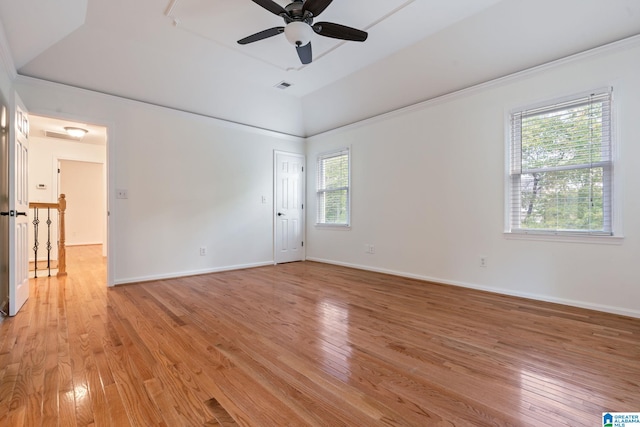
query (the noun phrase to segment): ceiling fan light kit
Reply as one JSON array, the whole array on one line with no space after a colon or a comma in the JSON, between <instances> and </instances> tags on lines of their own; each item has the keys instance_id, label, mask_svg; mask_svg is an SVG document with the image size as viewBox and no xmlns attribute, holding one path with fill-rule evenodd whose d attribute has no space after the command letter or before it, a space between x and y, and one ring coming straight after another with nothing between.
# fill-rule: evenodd
<instances>
[{"instance_id":1,"label":"ceiling fan light kit","mask_svg":"<svg viewBox=\"0 0 640 427\"><path fill-rule=\"evenodd\" d=\"M254 42L278 35L284 32L287 39L296 49L302 64L308 64L312 62L312 55L311 40L313 33L323 36L337 39L362 42L366 40L368 35L365 31L338 24L327 22L320 22L313 25L313 19L319 15L331 4L333 0L295 0L284 8L272 0L251 0L255 3L274 14L280 16L284 19L286 26L282 27L275 27L264 30L239 40L238 43L242 45Z\"/></svg>"},{"instance_id":2,"label":"ceiling fan light kit","mask_svg":"<svg viewBox=\"0 0 640 427\"><path fill-rule=\"evenodd\" d=\"M295 21L290 23L285 27L284 32L287 39L292 45L297 46L303 46L310 42L313 31L309 25L303 22Z\"/></svg>"}]
</instances>

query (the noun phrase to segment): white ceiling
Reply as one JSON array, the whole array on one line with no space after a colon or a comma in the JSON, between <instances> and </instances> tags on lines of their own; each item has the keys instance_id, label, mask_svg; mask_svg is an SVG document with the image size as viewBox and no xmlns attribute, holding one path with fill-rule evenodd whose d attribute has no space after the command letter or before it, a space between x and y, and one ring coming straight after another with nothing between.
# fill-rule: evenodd
<instances>
[{"instance_id":1,"label":"white ceiling","mask_svg":"<svg viewBox=\"0 0 640 427\"><path fill-rule=\"evenodd\" d=\"M105 127L82 122L78 122L30 114L30 124L29 122L30 137L35 137L46 138L53 143L61 140L55 134L62 135L64 140L71 140L85 144L99 145L106 146L107 140L107 130ZM71 138L66 136L65 127L77 127L87 130L85 136L79 139Z\"/></svg>"},{"instance_id":2,"label":"white ceiling","mask_svg":"<svg viewBox=\"0 0 640 427\"><path fill-rule=\"evenodd\" d=\"M111 0L107 1L61 0L46 3L41 0L0 0L0 17L19 74L62 83L299 136L308 136L408 105L640 33L640 0L389 0L374 2L367 0L335 0L316 21L334 22L368 31L369 37L365 43L341 41L313 35L314 63L302 67L293 48L281 35L241 47L236 40L264 29L283 25L283 20L249 0ZM294 85L284 91L273 87L283 80ZM275 0L284 7L289 1Z\"/></svg>"}]
</instances>

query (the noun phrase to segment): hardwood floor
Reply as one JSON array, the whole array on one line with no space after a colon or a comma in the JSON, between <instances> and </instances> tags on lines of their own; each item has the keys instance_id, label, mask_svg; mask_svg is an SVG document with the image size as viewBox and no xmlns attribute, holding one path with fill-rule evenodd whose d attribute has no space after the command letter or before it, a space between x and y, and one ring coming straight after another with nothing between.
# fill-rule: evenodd
<instances>
[{"instance_id":1,"label":"hardwood floor","mask_svg":"<svg viewBox=\"0 0 640 427\"><path fill-rule=\"evenodd\" d=\"M110 288L105 288L105 266L98 247L69 247L68 252L68 277L32 279L32 296L18 316L0 322L0 426L285 426L336 426L413 425L420 426L546 425L601 426L602 411L640 411L640 320L309 262Z\"/></svg>"}]
</instances>

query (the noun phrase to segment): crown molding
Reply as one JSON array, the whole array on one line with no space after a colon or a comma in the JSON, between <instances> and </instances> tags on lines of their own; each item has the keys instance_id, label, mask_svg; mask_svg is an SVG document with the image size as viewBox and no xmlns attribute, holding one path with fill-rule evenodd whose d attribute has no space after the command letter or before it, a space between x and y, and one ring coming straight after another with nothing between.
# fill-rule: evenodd
<instances>
[{"instance_id":1,"label":"crown molding","mask_svg":"<svg viewBox=\"0 0 640 427\"><path fill-rule=\"evenodd\" d=\"M180 114L194 119L217 123L219 126L234 129L239 129L263 135L300 143L304 143L305 139L303 136L295 135L258 127L196 112L153 103L103 92L93 90L48 80L18 74L14 82L17 87L21 85L51 89L57 92L63 91L68 94L72 94L84 97L88 97L115 105L128 105L155 110L172 111L176 114ZM60 113L44 112L40 112L41 114L55 116ZM31 113L39 113L38 109L31 109Z\"/></svg>"},{"instance_id":2,"label":"crown molding","mask_svg":"<svg viewBox=\"0 0 640 427\"><path fill-rule=\"evenodd\" d=\"M354 129L394 117L400 116L441 104L492 88L522 80L539 73L593 57L606 54L624 51L640 47L640 34L630 37L574 54L533 67L461 89L425 100L403 107L366 118L331 129L307 135L307 139L322 137L349 130Z\"/></svg>"}]
</instances>

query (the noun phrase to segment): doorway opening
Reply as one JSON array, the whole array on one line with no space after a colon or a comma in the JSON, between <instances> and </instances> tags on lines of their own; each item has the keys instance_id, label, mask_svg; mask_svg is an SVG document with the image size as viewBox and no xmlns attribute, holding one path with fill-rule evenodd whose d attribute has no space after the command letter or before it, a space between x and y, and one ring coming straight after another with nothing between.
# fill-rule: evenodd
<instances>
[{"instance_id":1,"label":"doorway opening","mask_svg":"<svg viewBox=\"0 0 640 427\"><path fill-rule=\"evenodd\" d=\"M65 196L66 203L65 220L65 246L91 246L100 251L108 264L108 206L107 127L60 118L54 118L31 114L30 118L29 195L30 203L56 203L61 195ZM35 260L35 253L30 253L31 266L38 263L40 256ZM52 242L54 257L57 261L57 242ZM31 244L35 238L35 231L32 226L29 238ZM68 129L81 129L85 131L74 134ZM73 272L73 266L67 264L67 270ZM52 235L57 236L57 224L53 224L56 229ZM106 286L108 280L105 276L104 281Z\"/></svg>"}]
</instances>

